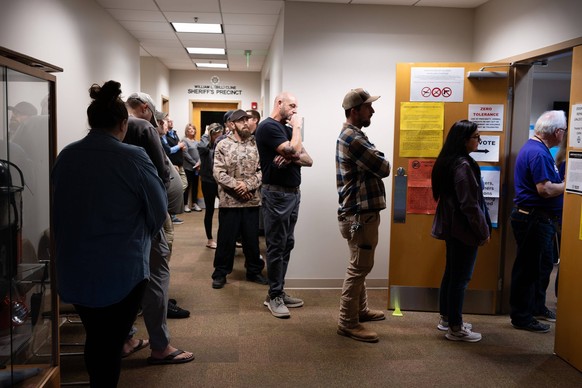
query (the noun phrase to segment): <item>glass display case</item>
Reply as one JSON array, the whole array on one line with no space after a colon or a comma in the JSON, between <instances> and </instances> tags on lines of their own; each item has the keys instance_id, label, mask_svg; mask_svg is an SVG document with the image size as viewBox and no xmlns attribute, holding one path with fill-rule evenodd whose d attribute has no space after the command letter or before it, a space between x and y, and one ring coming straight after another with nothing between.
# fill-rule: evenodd
<instances>
[{"instance_id":1,"label":"glass display case","mask_svg":"<svg viewBox=\"0 0 582 388\"><path fill-rule=\"evenodd\" d=\"M50 232L50 188L49 179L56 152L55 105L56 77L50 73L63 70L51 65L0 47L0 387L9 386L59 386L58 353L58 303L53 282L54 278Z\"/></svg>"}]
</instances>

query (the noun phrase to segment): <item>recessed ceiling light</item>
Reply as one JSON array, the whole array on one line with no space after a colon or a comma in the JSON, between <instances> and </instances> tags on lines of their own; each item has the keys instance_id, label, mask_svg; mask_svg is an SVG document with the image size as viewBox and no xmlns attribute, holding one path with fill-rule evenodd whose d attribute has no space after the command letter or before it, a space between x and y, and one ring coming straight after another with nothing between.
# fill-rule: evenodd
<instances>
[{"instance_id":1,"label":"recessed ceiling light","mask_svg":"<svg viewBox=\"0 0 582 388\"><path fill-rule=\"evenodd\" d=\"M228 65L223 63L196 63L196 66L200 68L218 68L227 69L228 67Z\"/></svg>"},{"instance_id":2,"label":"recessed ceiling light","mask_svg":"<svg viewBox=\"0 0 582 388\"><path fill-rule=\"evenodd\" d=\"M204 54L221 55L225 55L225 49L221 48L200 48L188 47L187 49L188 53L193 54Z\"/></svg>"},{"instance_id":3,"label":"recessed ceiling light","mask_svg":"<svg viewBox=\"0 0 582 388\"><path fill-rule=\"evenodd\" d=\"M176 32L183 32L206 33L222 33L222 29L221 24L215 24L193 23L177 23L171 22L172 25Z\"/></svg>"}]
</instances>

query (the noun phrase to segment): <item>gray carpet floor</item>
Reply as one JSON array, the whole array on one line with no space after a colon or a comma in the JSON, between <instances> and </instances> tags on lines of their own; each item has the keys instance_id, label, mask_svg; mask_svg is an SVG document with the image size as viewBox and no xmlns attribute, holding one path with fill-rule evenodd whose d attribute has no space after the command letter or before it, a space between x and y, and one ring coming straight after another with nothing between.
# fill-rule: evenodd
<instances>
[{"instance_id":1,"label":"gray carpet floor","mask_svg":"<svg viewBox=\"0 0 582 388\"><path fill-rule=\"evenodd\" d=\"M274 318L263 304L268 287L245 281L243 250L237 249L234 271L223 289L215 290L210 287L214 250L206 248L202 212L180 215L186 222L175 227L174 251L172 255L170 297L177 299L180 306L191 311L191 318L168 321L172 338L171 343L178 348L194 352L196 361L180 365L150 366L145 363L150 351L145 349L124 359L119 387L454 387L582 387L582 374L553 353L554 333L540 334L521 331L512 328L507 315L470 315L463 316L484 337L480 343L459 343L446 340L443 333L437 330L438 317L436 313L403 311L403 317L393 316L391 311L386 311L388 293L385 289L369 290L370 307L385 310L387 320L365 324L379 333L381 341L374 344L358 342L336 334L340 289L312 290L288 290L289 294L305 299L305 307L291 310L291 318L285 320ZM62 382L87 380L82 357L61 357ZM61 328L62 341L83 340L83 326L67 324ZM141 316L136 323L139 330L137 338L148 338ZM555 309L556 301L553 291L548 291L548 306Z\"/></svg>"}]
</instances>

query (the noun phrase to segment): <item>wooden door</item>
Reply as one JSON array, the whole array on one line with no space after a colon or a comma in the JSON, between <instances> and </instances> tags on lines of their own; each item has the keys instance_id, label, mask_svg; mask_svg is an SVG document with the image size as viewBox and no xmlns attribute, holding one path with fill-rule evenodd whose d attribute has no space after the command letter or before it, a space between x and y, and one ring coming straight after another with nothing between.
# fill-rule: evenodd
<instances>
[{"instance_id":1,"label":"wooden door","mask_svg":"<svg viewBox=\"0 0 582 388\"><path fill-rule=\"evenodd\" d=\"M564 200L558 293L557 317L555 339L555 351L557 355L565 360L582 372L582 364L582 315L580 309L582 297L582 222L581 218L582 204L582 195L565 192ZM580 117L574 109L575 104L582 108L582 46L577 46L573 48L570 102L569 135L572 130L571 118ZM582 148L576 148L569 142L568 151L582 152ZM567 169L571 167L567 163ZM581 124L577 124L578 129Z\"/></svg>"},{"instance_id":2,"label":"wooden door","mask_svg":"<svg viewBox=\"0 0 582 388\"><path fill-rule=\"evenodd\" d=\"M467 78L468 71L477 71L488 65L502 66L489 70L508 72L509 66L505 64L463 63L402 63L397 65L393 178L393 195L390 246L389 281L389 309L399 308L409 310L438 311L438 292L445 264L445 242L430 237L434 214L411 214L408 200L415 197L420 203L432 201L430 186L421 188L413 187L410 165L430 165L437 157L416 157L401 150L401 106L411 101L411 84L414 89L415 82L411 83L412 68L463 68L462 94L462 101L450 102L443 100L444 108L443 131L434 135L444 139L453 123L469 117L469 106L502 106L502 131L489 132L480 127L481 136L497 137L498 162L479 162L480 166L500 170L500 186L504 182L506 157L505 140L507 130L508 98L508 78ZM500 230L503 226L500 221L493 231L490 244L480 248L473 278L466 293L465 312L495 314L499 290L501 238ZM506 212L502 203L502 199L498 199L499 206L498 219ZM404 169L403 177L398 177L398 168ZM437 148L437 154L441 147L433 144L426 147Z\"/></svg>"},{"instance_id":3,"label":"wooden door","mask_svg":"<svg viewBox=\"0 0 582 388\"><path fill-rule=\"evenodd\" d=\"M201 128L202 124L202 116L207 112L213 112L217 113L216 118L217 122L224 124L221 115L230 110L234 110L239 109L240 102L211 102L195 101L191 101L192 106L191 113L191 123L194 124L197 129L197 140L205 132L205 128Z\"/></svg>"}]
</instances>

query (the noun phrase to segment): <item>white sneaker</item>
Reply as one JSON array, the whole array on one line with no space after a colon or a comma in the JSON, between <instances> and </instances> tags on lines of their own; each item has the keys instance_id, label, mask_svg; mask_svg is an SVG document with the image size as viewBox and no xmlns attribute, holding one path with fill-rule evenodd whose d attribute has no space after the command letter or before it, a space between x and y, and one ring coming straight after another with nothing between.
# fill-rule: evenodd
<instances>
[{"instance_id":1,"label":"white sneaker","mask_svg":"<svg viewBox=\"0 0 582 388\"><path fill-rule=\"evenodd\" d=\"M439 324L437 325L437 329L443 331L448 331L449 325L448 321L446 320L441 316L440 321L439 319ZM467 322L463 322L463 327L468 328L466 329L472 330L472 324Z\"/></svg>"},{"instance_id":2,"label":"white sneaker","mask_svg":"<svg viewBox=\"0 0 582 388\"><path fill-rule=\"evenodd\" d=\"M465 327L462 327L458 330L454 331L449 327L447 334L444 336L448 339L453 341L476 342L481 341L482 337L480 333L473 332Z\"/></svg>"},{"instance_id":3,"label":"white sneaker","mask_svg":"<svg viewBox=\"0 0 582 388\"><path fill-rule=\"evenodd\" d=\"M186 213L190 213L192 210L186 205L184 208L184 212Z\"/></svg>"},{"instance_id":4,"label":"white sneaker","mask_svg":"<svg viewBox=\"0 0 582 388\"><path fill-rule=\"evenodd\" d=\"M203 211L202 210L198 204L194 203L192 207L192 211L193 210L197 212Z\"/></svg>"}]
</instances>

